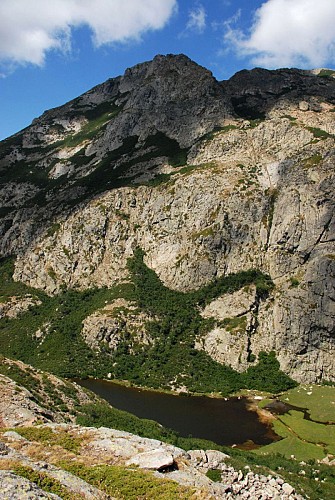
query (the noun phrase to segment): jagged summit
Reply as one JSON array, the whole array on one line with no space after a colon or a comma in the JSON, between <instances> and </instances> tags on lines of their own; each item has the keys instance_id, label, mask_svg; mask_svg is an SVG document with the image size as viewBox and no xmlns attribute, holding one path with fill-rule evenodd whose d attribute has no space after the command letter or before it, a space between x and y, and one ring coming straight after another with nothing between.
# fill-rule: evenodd
<instances>
[{"instance_id":1,"label":"jagged summit","mask_svg":"<svg viewBox=\"0 0 335 500\"><path fill-rule=\"evenodd\" d=\"M158 55L151 61L139 64L126 70L124 75L110 80L94 88L66 105L44 113L41 118L34 121L34 125L46 125L60 117L79 118L100 106L101 109L111 104L123 110L107 127L102 142L108 141L111 150L120 146L125 137L138 136L140 140L144 140L150 135L160 132L177 141L183 147L188 146L198 137L206 133L214 127L223 125L226 118L231 116L233 112L229 98L224 93L221 87L209 71L193 62L187 57L183 55L170 55L166 56ZM101 140L97 145L97 149L101 147Z\"/></svg>"}]
</instances>

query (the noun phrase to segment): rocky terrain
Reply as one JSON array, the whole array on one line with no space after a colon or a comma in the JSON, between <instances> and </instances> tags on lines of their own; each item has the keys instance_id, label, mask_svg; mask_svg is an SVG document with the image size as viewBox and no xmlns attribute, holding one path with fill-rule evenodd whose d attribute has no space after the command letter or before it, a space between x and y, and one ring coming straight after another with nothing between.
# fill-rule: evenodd
<instances>
[{"instance_id":1,"label":"rocky terrain","mask_svg":"<svg viewBox=\"0 0 335 500\"><path fill-rule=\"evenodd\" d=\"M145 438L125 431L102 427L97 428L78 425L74 423L75 414L81 411L78 398L84 403L89 401L98 402L98 398L88 392L84 393L79 386L66 382L67 392L62 391L65 381L18 362L2 359L1 372L12 373L17 380L24 380L25 386L1 374L0 393L0 497L9 500L28 498L98 499L126 498L175 499L245 499L249 498L291 500L303 500L303 496L278 473L258 466L237 468L232 465L230 455L218 450L192 449L188 451L156 439ZM66 411L55 407L50 411L48 404L52 392L60 394L68 407ZM31 392L26 386L32 386Z\"/></svg>"},{"instance_id":2,"label":"rocky terrain","mask_svg":"<svg viewBox=\"0 0 335 500\"><path fill-rule=\"evenodd\" d=\"M16 255L14 279L55 296L66 289L83 290L94 287L114 287L129 280L127 261L138 247L145 252L144 261L168 288L184 292L198 289L218 278L257 268L270 276L274 284L273 290L261 298L250 288L217 298L200 313L213 320L212 328L196 338L195 348L209 354L212 359L242 372L255 363L261 352L275 351L282 370L299 382L334 381L334 297L334 187L335 81L331 76L296 70L243 70L224 83L216 81L210 72L182 56L161 56L130 69L121 77L109 80L63 106L46 112L23 131L2 142L0 151L1 199L0 245L3 256ZM93 350L114 350L122 338L144 349L153 342L145 326L151 317L139 310L131 316L119 312L111 319L111 304L92 313L83 322L82 337ZM1 304L2 311L10 310L11 304Z\"/></svg>"}]
</instances>

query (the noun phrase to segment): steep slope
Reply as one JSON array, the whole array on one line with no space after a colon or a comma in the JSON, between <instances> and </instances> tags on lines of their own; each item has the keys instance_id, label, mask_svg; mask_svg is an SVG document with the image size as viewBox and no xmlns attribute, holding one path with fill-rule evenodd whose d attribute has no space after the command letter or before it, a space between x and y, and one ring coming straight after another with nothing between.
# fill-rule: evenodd
<instances>
[{"instance_id":1,"label":"steep slope","mask_svg":"<svg viewBox=\"0 0 335 500\"><path fill-rule=\"evenodd\" d=\"M48 224L51 218L61 214L81 201L106 189L126 185L140 172L159 170L169 161L172 165L185 164L187 149L196 138L224 123L226 118L230 116L232 108L220 85L212 76L210 72L192 62L185 56L158 56L151 62L141 64L127 71L124 76L106 82L64 106L46 112L33 122L31 126L2 143L0 168L2 185L1 196L2 214L8 214L0 230L2 238L1 249L5 254L17 253L18 248L27 246L35 233Z\"/></svg>"},{"instance_id":2,"label":"steep slope","mask_svg":"<svg viewBox=\"0 0 335 500\"><path fill-rule=\"evenodd\" d=\"M62 107L47 112L27 128L1 144L2 207L1 246L3 255L17 255L14 278L53 295L67 288L112 287L129 279L127 261L139 246L145 253L144 260L167 287L184 292L198 289L219 278L251 269L258 269L271 276L275 286L264 295L257 294L252 287L226 296L213 296L214 302L204 313L213 326L197 333L192 345L206 352L215 360L242 371L255 364L261 352L275 351L282 369L298 381L334 380L335 341L334 322L334 119L335 79L295 70L240 72L227 82L218 83L208 71L183 56L157 56L153 61L136 66L120 77L101 85ZM125 331L130 338L135 328L117 313L111 313L113 306L88 319L83 327L83 338L101 354L101 343L107 343L112 353ZM139 344L142 351L150 350L153 338L143 331L140 339L130 341L130 347ZM145 324L156 312L147 310L142 318ZM109 318L118 316L117 326Z\"/></svg>"}]
</instances>

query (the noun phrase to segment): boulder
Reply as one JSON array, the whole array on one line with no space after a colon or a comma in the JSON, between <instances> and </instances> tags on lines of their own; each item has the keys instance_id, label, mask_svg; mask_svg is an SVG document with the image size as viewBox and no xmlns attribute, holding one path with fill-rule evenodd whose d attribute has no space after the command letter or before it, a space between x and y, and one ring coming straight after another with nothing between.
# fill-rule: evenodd
<instances>
[{"instance_id":1,"label":"boulder","mask_svg":"<svg viewBox=\"0 0 335 500\"><path fill-rule=\"evenodd\" d=\"M150 451L138 454L134 456L126 462L126 465L136 465L140 468L152 470L162 470L170 467L174 465L174 459L172 454L165 451L161 449L155 449Z\"/></svg>"}]
</instances>

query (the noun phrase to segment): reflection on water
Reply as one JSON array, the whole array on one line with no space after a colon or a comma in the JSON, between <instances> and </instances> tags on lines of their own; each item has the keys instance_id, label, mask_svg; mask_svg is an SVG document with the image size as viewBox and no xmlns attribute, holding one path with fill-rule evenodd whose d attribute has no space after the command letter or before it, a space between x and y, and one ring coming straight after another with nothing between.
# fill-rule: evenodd
<instances>
[{"instance_id":1,"label":"reflection on water","mask_svg":"<svg viewBox=\"0 0 335 500\"><path fill-rule=\"evenodd\" d=\"M127 387L107 381L99 380L75 380L81 385L91 390L108 401L112 406L132 413L141 418L151 419L178 432L183 437L191 436L210 440L222 445L241 445L245 443L245 447L250 449L255 445L263 445L271 443L277 437L269 427L259 421L257 413L247 409L247 399L232 398L228 400L195 396L176 396L168 394Z\"/></svg>"}]
</instances>

